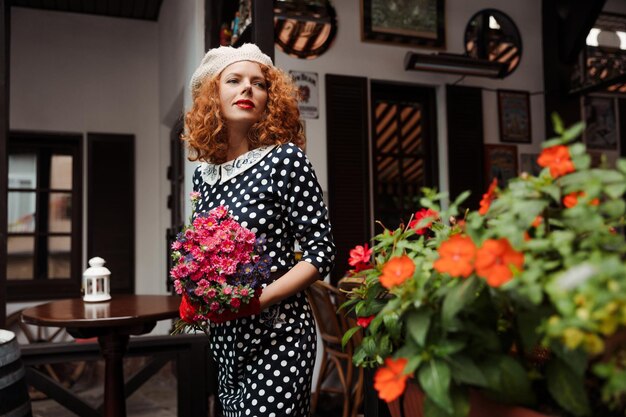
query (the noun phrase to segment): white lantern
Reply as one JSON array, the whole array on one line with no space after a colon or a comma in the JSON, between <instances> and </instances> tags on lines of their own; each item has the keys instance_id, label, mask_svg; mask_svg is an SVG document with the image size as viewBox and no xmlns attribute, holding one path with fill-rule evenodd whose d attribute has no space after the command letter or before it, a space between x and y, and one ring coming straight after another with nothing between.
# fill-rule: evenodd
<instances>
[{"instance_id":1,"label":"white lantern","mask_svg":"<svg viewBox=\"0 0 626 417\"><path fill-rule=\"evenodd\" d=\"M83 300L86 302L97 302L106 301L111 299L110 292L110 271L104 266L105 260L99 257L95 257L89 260L90 267L86 269L83 275Z\"/></svg>"}]
</instances>

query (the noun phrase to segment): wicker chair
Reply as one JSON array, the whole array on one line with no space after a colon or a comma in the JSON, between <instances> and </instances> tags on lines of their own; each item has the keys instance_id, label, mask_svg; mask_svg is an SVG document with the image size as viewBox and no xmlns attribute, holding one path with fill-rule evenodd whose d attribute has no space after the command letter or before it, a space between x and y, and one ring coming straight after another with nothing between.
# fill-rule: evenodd
<instances>
[{"instance_id":1,"label":"wicker chair","mask_svg":"<svg viewBox=\"0 0 626 417\"><path fill-rule=\"evenodd\" d=\"M344 333L351 327L355 325L353 320L344 316L342 312L337 312L338 307L345 301L345 297L338 289L323 281L317 281L307 289L307 295L320 331L323 345L323 354L317 383L312 398L312 412L315 412L321 392L341 393L344 398L342 417L356 416L362 401L363 389L363 373L360 367L355 374L355 368L351 361L355 345L358 341L358 334L342 349L341 340ZM336 372L342 388L323 387L324 382L331 376L333 368Z\"/></svg>"}]
</instances>

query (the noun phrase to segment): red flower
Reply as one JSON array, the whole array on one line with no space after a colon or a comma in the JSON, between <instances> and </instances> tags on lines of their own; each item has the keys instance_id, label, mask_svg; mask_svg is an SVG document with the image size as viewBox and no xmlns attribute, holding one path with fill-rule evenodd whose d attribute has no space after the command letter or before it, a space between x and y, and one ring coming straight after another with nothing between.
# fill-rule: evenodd
<instances>
[{"instance_id":1,"label":"red flower","mask_svg":"<svg viewBox=\"0 0 626 417\"><path fill-rule=\"evenodd\" d=\"M409 223L409 227L415 230L418 235L424 235L428 229L432 226L432 222L437 219L439 215L436 211L429 209L422 209L414 214L413 220ZM426 218L430 218L431 221L421 228L417 230L417 227L421 220Z\"/></svg>"},{"instance_id":2,"label":"red flower","mask_svg":"<svg viewBox=\"0 0 626 417\"><path fill-rule=\"evenodd\" d=\"M392 258L383 266L382 273L379 278L381 285L388 289L401 284L413 275L415 268L413 260L406 255Z\"/></svg>"},{"instance_id":3,"label":"red flower","mask_svg":"<svg viewBox=\"0 0 626 417\"><path fill-rule=\"evenodd\" d=\"M479 215L485 215L488 211L490 207L491 202L496 198L496 190L498 182L496 178L494 178L488 188L487 193L483 194L482 198L480 202Z\"/></svg>"},{"instance_id":4,"label":"red flower","mask_svg":"<svg viewBox=\"0 0 626 417\"><path fill-rule=\"evenodd\" d=\"M179 308L179 315L182 320L188 323L194 323L194 319L197 313L195 306L191 302L186 294L183 294Z\"/></svg>"},{"instance_id":5,"label":"red flower","mask_svg":"<svg viewBox=\"0 0 626 417\"><path fill-rule=\"evenodd\" d=\"M585 192L573 192L571 193L566 195L563 199L563 203L566 208L571 208L577 205L579 196L581 198L585 197ZM599 205L599 198L595 198L589 202L589 205L595 206Z\"/></svg>"},{"instance_id":6,"label":"red flower","mask_svg":"<svg viewBox=\"0 0 626 417\"><path fill-rule=\"evenodd\" d=\"M230 306L231 306L235 308L239 308L241 302L239 298L232 298L230 301Z\"/></svg>"},{"instance_id":7,"label":"red flower","mask_svg":"<svg viewBox=\"0 0 626 417\"><path fill-rule=\"evenodd\" d=\"M514 250L507 239L503 238L501 239L489 239L484 242L482 247L477 250L475 265L477 274L486 279L488 284L493 287L499 287L512 279L513 275L511 268L513 266L521 271L524 261L524 254Z\"/></svg>"},{"instance_id":8,"label":"red flower","mask_svg":"<svg viewBox=\"0 0 626 417\"><path fill-rule=\"evenodd\" d=\"M571 159L569 151L567 147L563 145L559 145L544 149L539 156L537 162L541 167L549 167L551 175L554 179L575 171L575 167Z\"/></svg>"},{"instance_id":9,"label":"red flower","mask_svg":"<svg viewBox=\"0 0 626 417\"><path fill-rule=\"evenodd\" d=\"M364 328L367 328L373 319L374 319L375 315L372 315L368 317L358 317L356 323L359 327L360 326Z\"/></svg>"},{"instance_id":10,"label":"red flower","mask_svg":"<svg viewBox=\"0 0 626 417\"><path fill-rule=\"evenodd\" d=\"M454 277L462 276L466 278L473 272L473 263L476 251L476 247L471 238L465 236L455 235L448 240L442 243L438 251L440 258L435 261L434 266L435 270L442 273L447 273Z\"/></svg>"},{"instance_id":11,"label":"red flower","mask_svg":"<svg viewBox=\"0 0 626 417\"><path fill-rule=\"evenodd\" d=\"M403 358L395 360L388 357L385 361L385 366L378 369L374 377L374 387L378 392L379 398L388 402L394 401L396 399L403 393L406 387L406 381L409 375L404 374L404 369L408 361L407 359Z\"/></svg>"},{"instance_id":12,"label":"red flower","mask_svg":"<svg viewBox=\"0 0 626 417\"><path fill-rule=\"evenodd\" d=\"M358 245L350 251L350 257L348 262L352 266L356 266L362 263L369 264L371 256L374 250L368 247L367 243L362 246Z\"/></svg>"}]
</instances>

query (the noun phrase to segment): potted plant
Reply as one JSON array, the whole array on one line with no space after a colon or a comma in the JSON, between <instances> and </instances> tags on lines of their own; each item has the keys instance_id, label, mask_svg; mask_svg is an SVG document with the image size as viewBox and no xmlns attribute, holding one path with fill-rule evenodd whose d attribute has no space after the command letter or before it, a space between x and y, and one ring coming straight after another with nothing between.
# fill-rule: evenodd
<instances>
[{"instance_id":1,"label":"potted plant","mask_svg":"<svg viewBox=\"0 0 626 417\"><path fill-rule=\"evenodd\" d=\"M483 412L477 408L491 403L519 406L553 416L623 415L626 395L626 358L618 335L626 323L626 241L623 234L626 182L626 161L619 161L616 169L592 168L584 145L576 140L582 131L582 123L566 129L555 116L555 129L560 136L545 142L538 163L545 168L537 177L523 173L500 190L494 181L481 201L479 210L459 212L467 192L447 204L445 194L426 189L419 203L424 207L408 223L394 230L386 229L373 238L373 247L357 246L351 253L352 276L363 283L348 292L349 299L342 308L357 315L359 324L344 335L344 343L357 331L365 332L353 359L357 366L378 368L373 381L380 397L397 409L408 384L417 389L409 401L427 417L454 416L505 416L501 405Z\"/></svg>"}]
</instances>

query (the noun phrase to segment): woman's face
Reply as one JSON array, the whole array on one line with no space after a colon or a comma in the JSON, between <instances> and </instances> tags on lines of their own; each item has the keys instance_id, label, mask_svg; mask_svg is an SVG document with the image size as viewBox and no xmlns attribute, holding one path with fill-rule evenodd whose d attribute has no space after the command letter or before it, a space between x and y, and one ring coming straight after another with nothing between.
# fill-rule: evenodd
<instances>
[{"instance_id":1,"label":"woman's face","mask_svg":"<svg viewBox=\"0 0 626 417\"><path fill-rule=\"evenodd\" d=\"M227 66L221 73L219 85L219 94L222 114L227 123L239 123L251 126L260 120L265 110L268 96L266 80L260 67L257 63L249 61L240 61Z\"/></svg>"}]
</instances>

